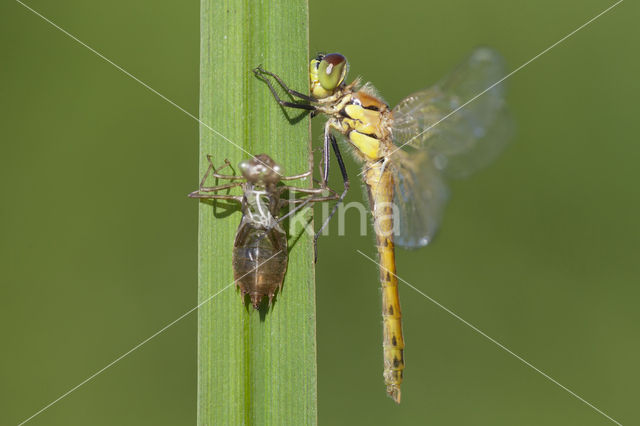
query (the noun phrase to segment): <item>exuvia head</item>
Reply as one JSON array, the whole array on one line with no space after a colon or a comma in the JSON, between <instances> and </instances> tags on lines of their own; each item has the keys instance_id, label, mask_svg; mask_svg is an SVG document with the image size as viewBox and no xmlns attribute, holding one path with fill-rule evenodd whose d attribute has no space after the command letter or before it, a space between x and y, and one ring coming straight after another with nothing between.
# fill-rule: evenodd
<instances>
[{"instance_id":1,"label":"exuvia head","mask_svg":"<svg viewBox=\"0 0 640 426\"><path fill-rule=\"evenodd\" d=\"M238 166L242 174L248 182L260 185L265 185L276 184L280 181L282 174L282 168L270 157L266 154L259 154L250 159L240 162Z\"/></svg>"},{"instance_id":2,"label":"exuvia head","mask_svg":"<svg viewBox=\"0 0 640 426\"><path fill-rule=\"evenodd\" d=\"M310 74L312 95L317 98L322 98L332 95L343 83L348 71L348 63L345 57L338 53L332 53L330 54L320 54L310 62Z\"/></svg>"}]
</instances>

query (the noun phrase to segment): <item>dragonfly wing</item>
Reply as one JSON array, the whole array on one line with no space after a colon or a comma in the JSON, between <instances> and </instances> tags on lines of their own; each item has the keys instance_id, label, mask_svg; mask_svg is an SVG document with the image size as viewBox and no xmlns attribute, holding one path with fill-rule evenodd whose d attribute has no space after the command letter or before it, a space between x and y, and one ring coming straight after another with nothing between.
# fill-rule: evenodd
<instances>
[{"instance_id":1,"label":"dragonfly wing","mask_svg":"<svg viewBox=\"0 0 640 426\"><path fill-rule=\"evenodd\" d=\"M498 155L510 137L513 128L505 104L505 93L504 83L495 84L507 74L502 56L493 50L484 47L477 49L447 77L429 89L412 94L400 102L393 110L393 139L395 144L400 147L414 148L428 152L434 166L449 176L463 177L486 165Z\"/></svg>"},{"instance_id":2,"label":"dragonfly wing","mask_svg":"<svg viewBox=\"0 0 640 426\"><path fill-rule=\"evenodd\" d=\"M393 156L389 166L393 168L394 180L394 198L396 226L395 238L396 244L405 248L419 248L429 243L434 236L440 224L443 210L448 198L448 190L440 172L425 152L419 151L412 153L397 151Z\"/></svg>"}]
</instances>

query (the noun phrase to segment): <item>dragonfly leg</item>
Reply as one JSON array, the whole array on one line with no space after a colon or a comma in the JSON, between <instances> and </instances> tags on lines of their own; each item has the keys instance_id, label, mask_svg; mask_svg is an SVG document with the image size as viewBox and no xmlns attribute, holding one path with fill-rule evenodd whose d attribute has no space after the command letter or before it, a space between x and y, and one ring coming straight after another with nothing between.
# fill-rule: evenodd
<instances>
[{"instance_id":1,"label":"dragonfly leg","mask_svg":"<svg viewBox=\"0 0 640 426\"><path fill-rule=\"evenodd\" d=\"M344 189L329 215L324 221L322 225L315 235L313 240L314 246L314 262L317 262L317 241L320 235L326 227L334 214L335 214L339 206L343 201L350 187L350 184L347 172L336 140L333 134L329 132L328 135L329 140L335 154L343 179ZM327 137L327 133L325 133L325 138ZM328 172L328 165L327 170Z\"/></svg>"},{"instance_id":2,"label":"dragonfly leg","mask_svg":"<svg viewBox=\"0 0 640 426\"><path fill-rule=\"evenodd\" d=\"M235 180L244 179L244 176L230 175L223 175L219 173L223 169L231 166L231 162L227 159L224 160L225 164L217 169L215 167L213 163L213 158L211 154L207 154L207 160L209 164L209 167L202 180L200 186L202 187L208 176L212 176L218 179Z\"/></svg>"},{"instance_id":3,"label":"dragonfly leg","mask_svg":"<svg viewBox=\"0 0 640 426\"><path fill-rule=\"evenodd\" d=\"M188 195L190 198L205 199L216 199L231 200L239 202L242 202L242 196L237 196L226 194L203 194L198 191L194 191Z\"/></svg>"},{"instance_id":4,"label":"dragonfly leg","mask_svg":"<svg viewBox=\"0 0 640 426\"><path fill-rule=\"evenodd\" d=\"M334 195L322 196L316 196L303 199L281 200L293 204L299 204L284 215L279 217L276 221L276 223L280 223L284 220L311 203L329 201L340 199L339 198L338 194L330 188L303 188L288 186L283 186L278 188L283 191L286 190L299 192L305 194L322 194L327 191Z\"/></svg>"},{"instance_id":5,"label":"dragonfly leg","mask_svg":"<svg viewBox=\"0 0 640 426\"><path fill-rule=\"evenodd\" d=\"M275 75L267 72L258 67L259 68L254 69L254 74L261 80L266 83L274 98L281 106L286 107L308 110L309 111L315 111L316 107L312 105L285 101L280 98L277 92L270 82L262 73L263 71L269 75ZM299 93L294 91L292 92ZM280 81L278 77L278 81ZM299 94L303 96L305 95Z\"/></svg>"},{"instance_id":6,"label":"dragonfly leg","mask_svg":"<svg viewBox=\"0 0 640 426\"><path fill-rule=\"evenodd\" d=\"M291 186L281 186L277 188L284 193L285 190L298 192L306 194L321 194L327 191L335 195L335 199L338 199L337 193L334 190L327 186L318 188L303 188ZM316 201L316 198L312 199ZM291 200L294 202L297 200Z\"/></svg>"},{"instance_id":7,"label":"dragonfly leg","mask_svg":"<svg viewBox=\"0 0 640 426\"><path fill-rule=\"evenodd\" d=\"M287 176L281 177L280 181L281 180L293 180L305 178L311 175L312 171L308 171L297 175Z\"/></svg>"},{"instance_id":8,"label":"dragonfly leg","mask_svg":"<svg viewBox=\"0 0 640 426\"><path fill-rule=\"evenodd\" d=\"M323 153L323 154L317 166L318 167L319 175L320 176L324 177L324 169L325 165L324 156L324 149L322 149ZM322 185L322 182L316 182L318 183ZM326 186L326 182L324 182L325 187Z\"/></svg>"},{"instance_id":9,"label":"dragonfly leg","mask_svg":"<svg viewBox=\"0 0 640 426\"><path fill-rule=\"evenodd\" d=\"M255 75L262 79L258 74L265 74L270 76L274 78L280 85L283 88L293 97L296 97L303 100L310 102L316 102L317 100L310 96L306 95L294 90L290 89L279 76L273 73L262 68L262 66L257 66L253 71Z\"/></svg>"},{"instance_id":10,"label":"dragonfly leg","mask_svg":"<svg viewBox=\"0 0 640 426\"><path fill-rule=\"evenodd\" d=\"M279 217L276 221L277 224L282 222L285 219L293 215L300 210L312 202L312 201L311 197L307 199L303 200L302 199L300 204L296 206L284 215Z\"/></svg>"},{"instance_id":11,"label":"dragonfly leg","mask_svg":"<svg viewBox=\"0 0 640 426\"><path fill-rule=\"evenodd\" d=\"M272 229L276 224L280 224L287 218L295 214L307 206L312 203L318 202L333 201L339 199L338 194L330 188L301 188L297 187L283 186L278 189L300 192L306 194L321 194L328 190L332 195L324 196L315 196L304 199L282 200L282 202L287 202L293 205L298 204L284 215L279 217L272 226L267 229L267 231ZM265 238L268 233L259 238ZM314 238L314 248L316 243Z\"/></svg>"},{"instance_id":12,"label":"dragonfly leg","mask_svg":"<svg viewBox=\"0 0 640 426\"><path fill-rule=\"evenodd\" d=\"M220 191L226 189L230 189L242 185L242 182L232 182L226 184L215 186L200 186L199 190L193 192L189 194L189 197L194 198L204 198L202 197L196 197L195 194L201 193L208 193Z\"/></svg>"},{"instance_id":13,"label":"dragonfly leg","mask_svg":"<svg viewBox=\"0 0 640 426\"><path fill-rule=\"evenodd\" d=\"M324 139L323 146L323 154L321 162L323 163L322 180L320 184L322 187L326 187L328 183L330 167L330 156L331 136L331 119L325 123ZM336 155L339 156L339 154Z\"/></svg>"},{"instance_id":14,"label":"dragonfly leg","mask_svg":"<svg viewBox=\"0 0 640 426\"><path fill-rule=\"evenodd\" d=\"M219 171L230 165L229 160L225 159L225 164L216 170L213 164L212 156L207 154L207 158L209 165L206 172L200 182L199 189L187 195L191 198L208 199L219 199L234 200L242 203L242 197L228 194L211 194L211 192L215 192L236 187L241 185L244 183L237 181L215 186L205 186L206 179L211 175L217 178L232 180L243 179L243 176L233 176L221 175L217 173Z\"/></svg>"},{"instance_id":15,"label":"dragonfly leg","mask_svg":"<svg viewBox=\"0 0 640 426\"><path fill-rule=\"evenodd\" d=\"M267 237L270 233L269 231L273 229L277 225L283 222L287 218L293 215L305 207L312 202L311 198L303 200L298 200L302 202L282 216L278 217L273 224L266 228L266 232L261 236L259 237L257 241L261 241L262 239Z\"/></svg>"}]
</instances>

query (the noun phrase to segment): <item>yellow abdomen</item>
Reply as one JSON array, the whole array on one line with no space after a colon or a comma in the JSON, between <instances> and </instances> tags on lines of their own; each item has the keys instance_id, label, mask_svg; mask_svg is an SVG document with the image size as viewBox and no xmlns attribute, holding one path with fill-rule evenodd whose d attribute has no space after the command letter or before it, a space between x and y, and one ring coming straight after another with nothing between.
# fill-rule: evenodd
<instances>
[{"instance_id":1,"label":"yellow abdomen","mask_svg":"<svg viewBox=\"0 0 640 426\"><path fill-rule=\"evenodd\" d=\"M393 177L390 171L386 170L382 162L365 164L365 174L364 178L367 188L374 219L374 226L380 263L380 278L382 289L383 343L384 361L384 368L383 375L387 389L387 393L399 404L401 397L400 385L403 379L404 362L403 351L404 347L398 289L398 282L396 274L394 245L393 241L394 227L393 190Z\"/></svg>"}]
</instances>

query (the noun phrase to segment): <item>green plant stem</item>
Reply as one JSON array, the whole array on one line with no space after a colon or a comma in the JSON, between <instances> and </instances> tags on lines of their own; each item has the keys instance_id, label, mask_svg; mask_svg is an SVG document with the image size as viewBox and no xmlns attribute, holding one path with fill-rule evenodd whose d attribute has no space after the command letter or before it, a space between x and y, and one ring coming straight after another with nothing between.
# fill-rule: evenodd
<instances>
[{"instance_id":1,"label":"green plant stem","mask_svg":"<svg viewBox=\"0 0 640 426\"><path fill-rule=\"evenodd\" d=\"M228 289L199 309L198 327L198 425L246 424L308 425L317 423L316 388L315 291L313 255L310 236L304 233L289 251L289 263L283 289L266 315L245 306L236 288ZM201 0L201 60L200 115L202 122L221 133L247 152L243 151L202 125L200 129L200 176L206 171L206 154L212 154L215 163L221 165L226 157L234 165L253 154L266 153L283 166L286 174L302 173L310 168L310 132L308 116L292 125L264 84L253 76L252 69L259 65L277 72L295 88L308 88L308 6L306 0L238 1ZM199 203L199 300L203 301L232 282L232 249L235 231L242 215L236 210L230 214L218 204ZM302 231L298 228L290 234L290 245Z\"/></svg>"}]
</instances>

